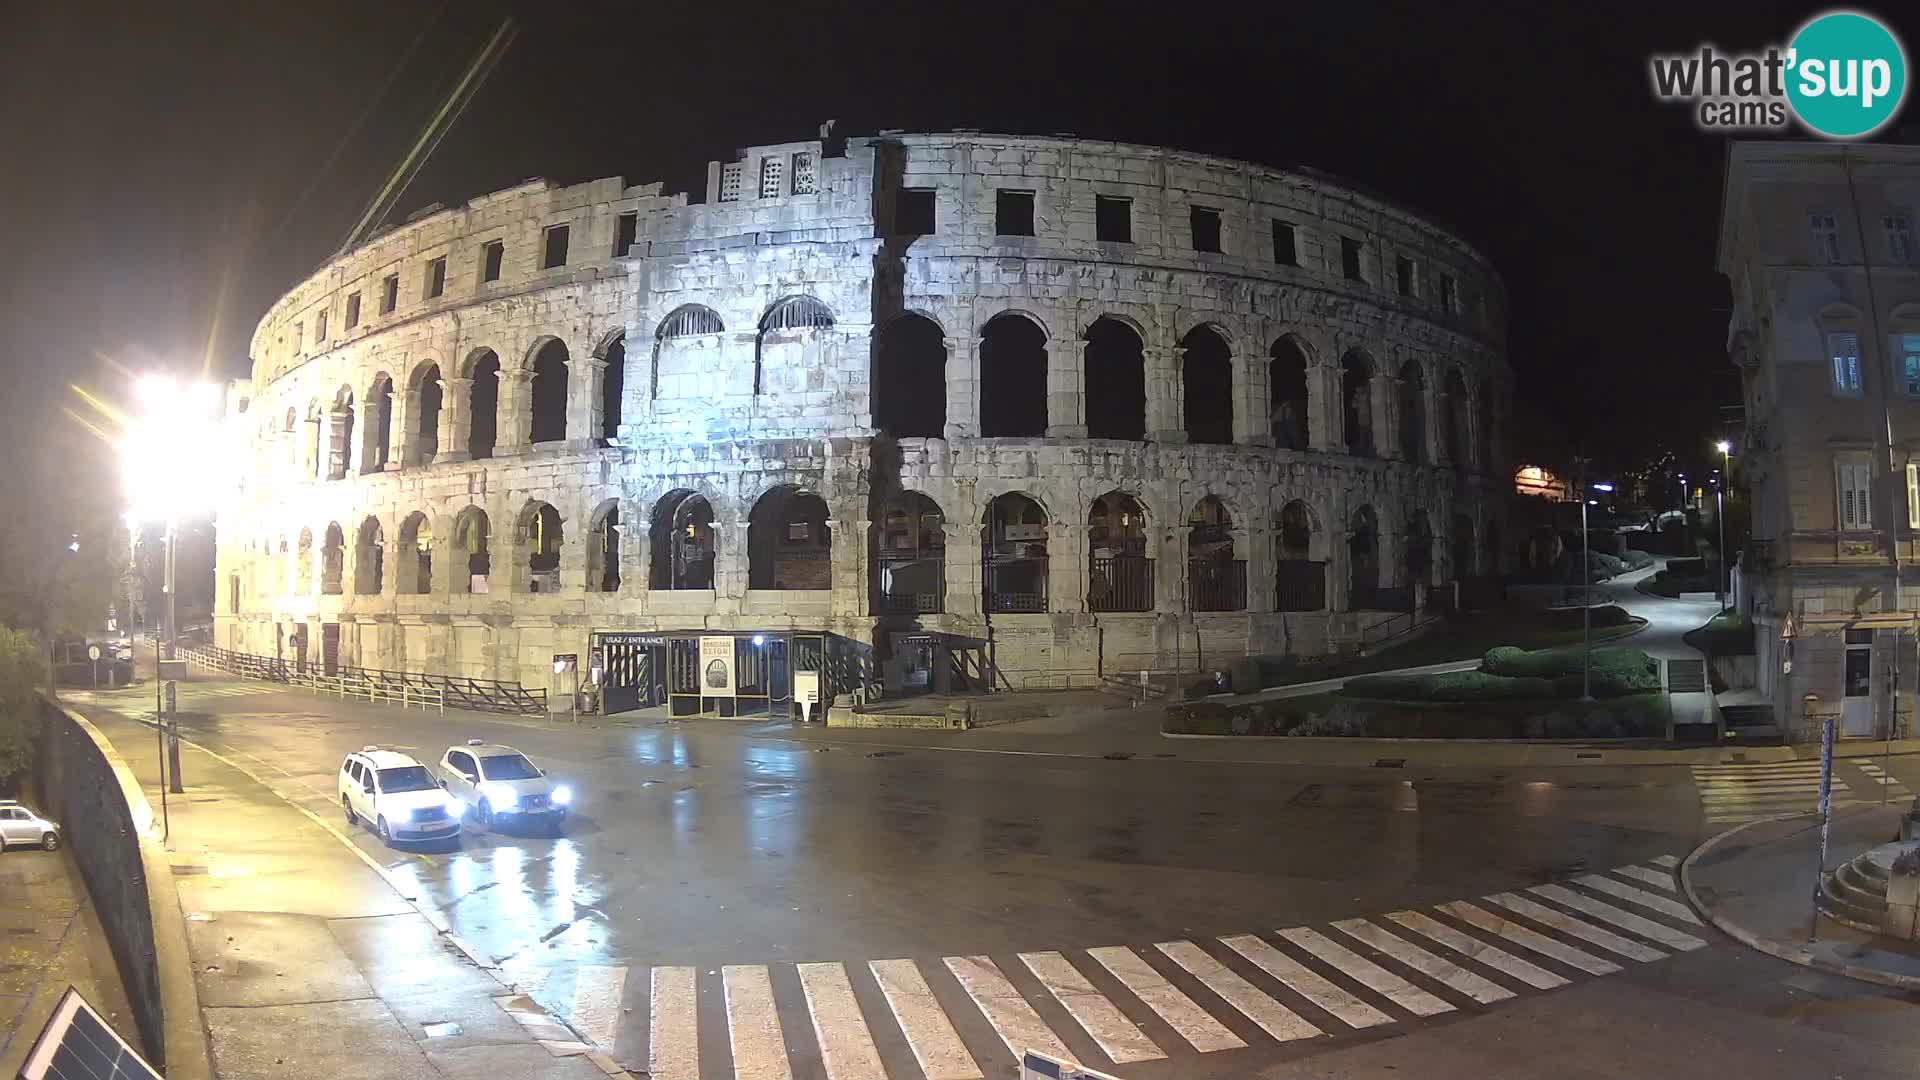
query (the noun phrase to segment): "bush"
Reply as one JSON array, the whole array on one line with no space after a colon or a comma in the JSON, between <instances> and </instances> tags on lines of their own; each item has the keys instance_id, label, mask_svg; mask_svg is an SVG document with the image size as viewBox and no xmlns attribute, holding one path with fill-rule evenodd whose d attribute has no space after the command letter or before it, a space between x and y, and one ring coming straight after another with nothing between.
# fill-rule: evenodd
<instances>
[{"instance_id":1,"label":"bush","mask_svg":"<svg viewBox=\"0 0 1920 1080\"><path fill-rule=\"evenodd\" d=\"M1348 696L1385 700L1451 702L1518 700L1551 697L1553 687L1548 680L1540 678L1514 678L1478 671L1468 671L1437 674L1365 676L1348 680L1343 691Z\"/></svg>"},{"instance_id":2,"label":"bush","mask_svg":"<svg viewBox=\"0 0 1920 1080\"><path fill-rule=\"evenodd\" d=\"M0 780L30 768L40 725L39 703L35 692L45 681L47 661L37 639L31 634L0 626Z\"/></svg>"},{"instance_id":3,"label":"bush","mask_svg":"<svg viewBox=\"0 0 1920 1080\"><path fill-rule=\"evenodd\" d=\"M1653 565L1655 561L1652 555L1644 551L1633 549L1628 549L1623 558L1625 562L1631 570L1639 570Z\"/></svg>"},{"instance_id":4,"label":"bush","mask_svg":"<svg viewBox=\"0 0 1920 1080\"><path fill-rule=\"evenodd\" d=\"M1575 649L1529 651L1510 646L1501 646L1488 651L1482 660L1481 671L1495 675L1514 677L1531 677L1551 679L1570 674L1577 676L1583 669L1583 651ZM1597 675L1603 671L1625 677L1652 677L1647 674L1651 662L1642 650L1624 646L1604 646L1591 650L1591 670Z\"/></svg>"},{"instance_id":5,"label":"bush","mask_svg":"<svg viewBox=\"0 0 1920 1080\"><path fill-rule=\"evenodd\" d=\"M1337 708L1326 714L1310 716L1285 729L1285 735L1292 737L1362 737L1368 734L1368 727L1364 719L1346 710Z\"/></svg>"},{"instance_id":6,"label":"bush","mask_svg":"<svg viewBox=\"0 0 1920 1080\"><path fill-rule=\"evenodd\" d=\"M1232 734L1230 714L1232 710L1227 706L1212 702L1200 702L1173 706L1168 709L1163 728L1168 733L1219 735Z\"/></svg>"}]
</instances>

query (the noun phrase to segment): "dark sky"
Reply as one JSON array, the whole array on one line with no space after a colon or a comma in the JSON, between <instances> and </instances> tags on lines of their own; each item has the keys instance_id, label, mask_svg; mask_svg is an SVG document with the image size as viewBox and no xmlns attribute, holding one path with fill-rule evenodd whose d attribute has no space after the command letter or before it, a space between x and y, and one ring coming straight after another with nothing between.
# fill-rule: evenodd
<instances>
[{"instance_id":1,"label":"dark sky","mask_svg":"<svg viewBox=\"0 0 1920 1080\"><path fill-rule=\"evenodd\" d=\"M810 136L829 117L846 133L962 127L1126 139L1333 172L1447 222L1494 260L1511 290L1511 360L1518 377L1517 436L1525 444L1582 443L1601 461L1629 462L1658 441L1691 453L1737 390L1724 352L1725 290L1713 267L1723 141L1696 131L1684 110L1653 102L1644 72L1648 51L1688 50L1704 40L1742 49L1782 40L1818 7L1759 3L1539 4L1230 4L754 4L545 5L525 12L514 49L401 202L399 214L541 176L568 183L613 173L702 193L705 162L738 146ZM9 250L0 271L0 365L17 390L4 395L1 439L35 438L69 380L102 383L101 356L132 366L211 364L222 375L243 374L251 328L273 298L330 255L505 8L490 3L37 5L0 0L0 230Z\"/></svg>"}]
</instances>

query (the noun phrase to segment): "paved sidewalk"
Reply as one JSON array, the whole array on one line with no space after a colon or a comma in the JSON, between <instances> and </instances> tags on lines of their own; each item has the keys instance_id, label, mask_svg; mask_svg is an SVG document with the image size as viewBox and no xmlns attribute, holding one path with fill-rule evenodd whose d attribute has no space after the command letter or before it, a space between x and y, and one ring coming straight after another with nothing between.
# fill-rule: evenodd
<instances>
[{"instance_id":1,"label":"paved sidewalk","mask_svg":"<svg viewBox=\"0 0 1920 1080\"><path fill-rule=\"evenodd\" d=\"M111 950L88 896L83 879L66 849L50 853L32 849L16 849L0 854L0 1076L13 1078L62 994L71 984L132 1044L144 1049Z\"/></svg>"},{"instance_id":2,"label":"paved sidewalk","mask_svg":"<svg viewBox=\"0 0 1920 1080\"><path fill-rule=\"evenodd\" d=\"M1794 963L1885 985L1920 991L1920 949L1846 927L1823 918L1814 927L1813 894L1819 879L1820 827L1811 813L1743 825L1706 841L1683 864L1681 878L1691 902L1721 930L1751 947ZM1902 806L1872 807L1834 814L1826 865L1830 868L1896 837Z\"/></svg>"},{"instance_id":3,"label":"paved sidewalk","mask_svg":"<svg viewBox=\"0 0 1920 1080\"><path fill-rule=\"evenodd\" d=\"M498 1003L512 991L461 953L355 847L235 766L183 743L182 754L188 793L167 796L168 850L188 925L189 945L217 1074L225 1080L274 1080L334 1076L368 1080L500 1080L603 1080L608 1073L584 1056L555 1056ZM101 729L135 772L159 818L158 751L154 729L105 708L68 701ZM303 778L310 784L331 785L328 776Z\"/></svg>"}]
</instances>

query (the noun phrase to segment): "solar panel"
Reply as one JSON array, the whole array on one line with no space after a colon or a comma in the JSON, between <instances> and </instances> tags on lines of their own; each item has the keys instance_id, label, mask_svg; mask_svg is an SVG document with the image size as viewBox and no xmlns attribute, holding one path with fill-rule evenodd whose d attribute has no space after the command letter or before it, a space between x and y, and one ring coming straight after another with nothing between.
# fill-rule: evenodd
<instances>
[{"instance_id":1,"label":"solar panel","mask_svg":"<svg viewBox=\"0 0 1920 1080\"><path fill-rule=\"evenodd\" d=\"M159 1074L89 1006L76 989L70 987L60 1000L17 1075L17 1080L160 1080Z\"/></svg>"}]
</instances>

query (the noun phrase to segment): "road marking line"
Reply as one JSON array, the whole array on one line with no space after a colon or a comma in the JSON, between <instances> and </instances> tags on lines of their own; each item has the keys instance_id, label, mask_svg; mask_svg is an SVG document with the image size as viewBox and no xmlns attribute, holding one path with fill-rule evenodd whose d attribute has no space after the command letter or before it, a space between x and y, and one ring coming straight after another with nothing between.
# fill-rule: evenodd
<instances>
[{"instance_id":1,"label":"road marking line","mask_svg":"<svg viewBox=\"0 0 1920 1080\"><path fill-rule=\"evenodd\" d=\"M885 1071L843 965L839 963L799 963L796 967L805 994L828 1080L867 1080L886 1076Z\"/></svg>"},{"instance_id":2,"label":"road marking line","mask_svg":"<svg viewBox=\"0 0 1920 1080\"><path fill-rule=\"evenodd\" d=\"M696 969L691 967L654 967L651 972L649 1071L654 1080L699 1080L696 1001Z\"/></svg>"},{"instance_id":3,"label":"road marking line","mask_svg":"<svg viewBox=\"0 0 1920 1080\"><path fill-rule=\"evenodd\" d=\"M1612 869L1614 874L1651 884L1670 892L1677 892L1672 873L1652 870L1638 866L1623 866Z\"/></svg>"},{"instance_id":4,"label":"road marking line","mask_svg":"<svg viewBox=\"0 0 1920 1080\"><path fill-rule=\"evenodd\" d=\"M1157 948L1213 992L1275 1039L1283 1042L1322 1035L1321 1030L1260 990L1192 942L1183 940L1156 944Z\"/></svg>"},{"instance_id":5,"label":"road marking line","mask_svg":"<svg viewBox=\"0 0 1920 1080\"><path fill-rule=\"evenodd\" d=\"M1671 869L1675 868L1679 865L1680 861L1678 857L1671 855L1659 855L1649 860L1652 864Z\"/></svg>"},{"instance_id":6,"label":"road marking line","mask_svg":"<svg viewBox=\"0 0 1920 1080\"><path fill-rule=\"evenodd\" d=\"M1335 928L1416 971L1444 984L1482 1004L1487 1004L1516 997L1512 991L1464 969L1421 948L1364 919L1351 919L1331 923Z\"/></svg>"},{"instance_id":7,"label":"road marking line","mask_svg":"<svg viewBox=\"0 0 1920 1080\"><path fill-rule=\"evenodd\" d=\"M1618 965L1547 937L1463 900L1437 906L1441 910L1471 925L1536 952L1595 975L1609 975L1623 970Z\"/></svg>"},{"instance_id":8,"label":"road marking line","mask_svg":"<svg viewBox=\"0 0 1920 1080\"><path fill-rule=\"evenodd\" d=\"M721 968L735 1076L739 1080L792 1080L785 1049L784 1037L776 1008L768 970L764 965L728 965Z\"/></svg>"},{"instance_id":9,"label":"road marking line","mask_svg":"<svg viewBox=\"0 0 1920 1080\"><path fill-rule=\"evenodd\" d=\"M1460 954L1520 980L1537 989L1549 990L1568 985L1570 980L1477 939L1420 912L1411 910L1391 913L1386 916L1400 925L1423 935Z\"/></svg>"},{"instance_id":10,"label":"road marking line","mask_svg":"<svg viewBox=\"0 0 1920 1080\"><path fill-rule=\"evenodd\" d=\"M1074 1057L988 956L944 957L945 964L1000 1036L1014 1058L1019 1059L1026 1050L1034 1050L1059 1058L1070 1060Z\"/></svg>"},{"instance_id":11,"label":"road marking line","mask_svg":"<svg viewBox=\"0 0 1920 1080\"><path fill-rule=\"evenodd\" d=\"M1635 888L1597 874L1587 874L1574 879L1576 883L1662 913L1694 925L1703 925L1690 908L1674 900Z\"/></svg>"},{"instance_id":12,"label":"road marking line","mask_svg":"<svg viewBox=\"0 0 1920 1080\"><path fill-rule=\"evenodd\" d=\"M1402 1008L1418 1016L1431 1016L1456 1010L1453 1005L1415 986L1403 978L1382 968L1313 929L1301 927L1277 932L1280 936L1365 986L1384 995Z\"/></svg>"},{"instance_id":13,"label":"road marking line","mask_svg":"<svg viewBox=\"0 0 1920 1080\"><path fill-rule=\"evenodd\" d=\"M1533 886L1529 891L1544 898L1550 899L1669 947L1682 951L1690 951L1707 946L1707 941L1615 907L1558 885Z\"/></svg>"},{"instance_id":14,"label":"road marking line","mask_svg":"<svg viewBox=\"0 0 1920 1080\"><path fill-rule=\"evenodd\" d=\"M1244 1047L1245 1043L1169 982L1143 958L1128 948L1115 946L1089 949L1087 954L1101 964L1198 1051L1207 1052Z\"/></svg>"},{"instance_id":15,"label":"road marking line","mask_svg":"<svg viewBox=\"0 0 1920 1080\"><path fill-rule=\"evenodd\" d=\"M927 1080L980 1080L983 1074L963 1044L948 1017L933 995L917 965L910 959L872 960L869 966Z\"/></svg>"},{"instance_id":16,"label":"road marking line","mask_svg":"<svg viewBox=\"0 0 1920 1080\"><path fill-rule=\"evenodd\" d=\"M1496 893L1485 898L1490 901L1544 925L1630 959L1647 962L1665 959L1667 954L1513 893Z\"/></svg>"},{"instance_id":17,"label":"road marking line","mask_svg":"<svg viewBox=\"0 0 1920 1080\"><path fill-rule=\"evenodd\" d=\"M1099 1045L1108 1058L1117 1064L1166 1058L1165 1054L1077 969L1058 951L1018 953L1021 960L1055 998Z\"/></svg>"},{"instance_id":18,"label":"road marking line","mask_svg":"<svg viewBox=\"0 0 1920 1080\"><path fill-rule=\"evenodd\" d=\"M1315 1005L1356 1029L1391 1023L1392 1018L1283 953L1258 936L1248 934L1219 938L1221 942L1291 989L1312 1001Z\"/></svg>"},{"instance_id":19,"label":"road marking line","mask_svg":"<svg viewBox=\"0 0 1920 1080\"><path fill-rule=\"evenodd\" d=\"M579 967L573 1000L572 1019L584 1039L611 1055L614 1051L628 971L626 966L589 966Z\"/></svg>"}]
</instances>

